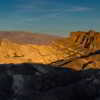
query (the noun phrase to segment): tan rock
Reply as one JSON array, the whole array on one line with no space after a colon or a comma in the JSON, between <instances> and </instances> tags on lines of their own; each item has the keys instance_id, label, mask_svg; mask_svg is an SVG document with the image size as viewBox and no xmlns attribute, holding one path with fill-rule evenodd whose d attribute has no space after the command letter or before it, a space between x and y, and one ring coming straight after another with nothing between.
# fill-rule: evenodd
<instances>
[{"instance_id":1,"label":"tan rock","mask_svg":"<svg viewBox=\"0 0 100 100\"><path fill-rule=\"evenodd\" d=\"M90 54L95 52L100 49L100 44L98 44L100 41L100 36L99 32L90 31L88 32L72 32L70 36L68 37L62 37L46 35L38 35L30 33L20 32L0 32L0 63L24 63L22 62L35 63L50 64L53 66L59 67L63 67L70 68L76 70L82 70L88 68L100 68L99 65L100 65L99 62L100 56L97 55L99 54L90 55ZM15 37L15 33L16 35L18 37Z\"/></svg>"}]
</instances>

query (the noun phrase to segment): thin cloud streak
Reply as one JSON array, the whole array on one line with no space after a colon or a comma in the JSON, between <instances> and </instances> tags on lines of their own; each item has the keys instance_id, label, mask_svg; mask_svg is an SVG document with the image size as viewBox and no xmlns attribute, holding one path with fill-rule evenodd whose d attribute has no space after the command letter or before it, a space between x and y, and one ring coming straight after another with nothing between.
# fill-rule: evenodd
<instances>
[{"instance_id":1,"label":"thin cloud streak","mask_svg":"<svg viewBox=\"0 0 100 100\"><path fill-rule=\"evenodd\" d=\"M61 3L54 3L53 1L53 3L47 0L46 2L46 0L42 0L42 3L41 0L28 0L28 3L27 0L22 0L21 3L17 3L15 7L16 9L16 14L17 12L22 13L34 13L32 14L37 13L44 14L53 13L57 13L65 11L66 12L78 12L83 11L81 12L85 11L89 11L93 9L93 8L88 7L86 6L87 7L83 6L73 5Z\"/></svg>"},{"instance_id":2,"label":"thin cloud streak","mask_svg":"<svg viewBox=\"0 0 100 100\"><path fill-rule=\"evenodd\" d=\"M69 12L80 12L89 11L93 10L93 8L85 7L81 7L75 6L77 7L73 7L67 10Z\"/></svg>"},{"instance_id":3,"label":"thin cloud streak","mask_svg":"<svg viewBox=\"0 0 100 100\"><path fill-rule=\"evenodd\" d=\"M16 9L15 16L16 14L21 16L21 15L25 14L28 15L32 15L32 16L31 20L33 18L34 19L38 19L39 18L40 20L41 16L43 19L43 17L50 18L51 16L51 18L55 17L59 16L58 17L62 15L62 14L66 14L80 12L86 12L94 10L93 8L86 7L74 6L70 7L66 7L66 6L62 8L62 7L55 8L51 9L45 9L40 7L40 9L38 6L34 6L30 5L31 6L27 5L28 6L24 5L23 4L22 8Z\"/></svg>"},{"instance_id":4,"label":"thin cloud streak","mask_svg":"<svg viewBox=\"0 0 100 100\"><path fill-rule=\"evenodd\" d=\"M24 18L23 17L22 21L19 22L21 23L25 23L23 24L27 23L31 23L30 24L35 21L41 21L39 20L46 18L44 19L53 18L60 17L64 15L66 15L70 13L85 12L92 11L93 9L94 8L82 7L77 6L73 7L69 7L59 8L49 9L49 10L42 8L44 9L40 9L40 8L35 6L35 8L34 10L34 6L32 6L26 5L28 6L23 6L20 11L20 9L16 9L15 15L19 15L19 19L21 17L22 18L21 16L24 14L28 14L26 15L30 14L29 15L31 14L33 16ZM33 15L36 14L38 15ZM25 10L26 9L28 10Z\"/></svg>"},{"instance_id":5,"label":"thin cloud streak","mask_svg":"<svg viewBox=\"0 0 100 100\"><path fill-rule=\"evenodd\" d=\"M42 22L44 21L42 20L46 21L50 19L51 20L56 18L57 20L57 18L60 19L65 16L65 18L68 14L79 13L77 12L86 13L90 11L94 10L94 8L92 8L85 6L73 5L61 4L63 3L56 5L58 6L54 6L54 4L50 3L50 4L47 2L37 3L39 2L34 2L33 0L29 0L29 2L28 3L22 0L22 1L23 2L16 4L15 8L16 8L15 12L12 14L13 18L17 19L16 20L16 23L14 24L19 25L28 25L32 26L37 23L38 24Z\"/></svg>"}]
</instances>

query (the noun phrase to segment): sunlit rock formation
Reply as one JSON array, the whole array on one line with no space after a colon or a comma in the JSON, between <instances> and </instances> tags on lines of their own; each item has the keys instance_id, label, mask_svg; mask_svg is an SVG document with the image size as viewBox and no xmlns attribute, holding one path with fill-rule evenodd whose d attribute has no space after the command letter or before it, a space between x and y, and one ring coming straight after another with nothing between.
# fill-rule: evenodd
<instances>
[{"instance_id":1,"label":"sunlit rock formation","mask_svg":"<svg viewBox=\"0 0 100 100\"><path fill-rule=\"evenodd\" d=\"M89 32L72 32L72 38L75 40L73 41L80 44L78 45L80 45L84 48L88 48L93 49L91 48L96 48L97 43L96 45L97 39L99 36L100 38L100 34L94 31L90 30Z\"/></svg>"},{"instance_id":2,"label":"sunlit rock formation","mask_svg":"<svg viewBox=\"0 0 100 100\"><path fill-rule=\"evenodd\" d=\"M1 65L3 63L7 64L12 63L25 63L23 62L32 63L36 63L49 64L57 67L60 66L67 68L71 68L77 70L79 70L91 68L99 68L100 62L99 64L100 54L100 36L99 32L96 32L91 30L91 31L86 32L82 32L78 31L79 32L73 32L67 37L63 37L47 35L43 35L24 32L0 32L0 61Z\"/></svg>"}]
</instances>

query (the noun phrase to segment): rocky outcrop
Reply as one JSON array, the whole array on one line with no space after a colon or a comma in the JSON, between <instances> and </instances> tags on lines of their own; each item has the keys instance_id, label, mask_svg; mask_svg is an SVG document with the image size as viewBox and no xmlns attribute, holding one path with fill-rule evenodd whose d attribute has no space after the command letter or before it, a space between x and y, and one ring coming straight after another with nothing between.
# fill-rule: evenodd
<instances>
[{"instance_id":1,"label":"rocky outcrop","mask_svg":"<svg viewBox=\"0 0 100 100\"><path fill-rule=\"evenodd\" d=\"M84 48L88 48L93 49L91 48L96 48L96 43L99 33L97 33L94 31L91 30L87 32L72 32L72 37L74 40L74 42L78 43L80 45Z\"/></svg>"},{"instance_id":2,"label":"rocky outcrop","mask_svg":"<svg viewBox=\"0 0 100 100\"><path fill-rule=\"evenodd\" d=\"M99 68L100 63L99 65L100 51L99 53L100 49L100 43L99 45L100 38L99 40L100 36L100 33L99 32L91 31L93 30L86 32L80 32L82 31L76 32L72 32L70 36L69 36L67 40L67 38L63 39L58 42L60 46L61 45L64 45L64 47L66 43L66 45L67 46L63 48L65 48L64 50L66 49L67 53L69 56L64 59L56 61L57 62L53 62L54 65L58 66L63 65L65 68L67 65L67 69L69 65L69 69L70 68L78 70L82 70L88 68L93 68L97 69L98 68L99 70L100 66ZM67 44L68 42L69 44L68 46ZM64 54L66 54L65 52Z\"/></svg>"}]
</instances>

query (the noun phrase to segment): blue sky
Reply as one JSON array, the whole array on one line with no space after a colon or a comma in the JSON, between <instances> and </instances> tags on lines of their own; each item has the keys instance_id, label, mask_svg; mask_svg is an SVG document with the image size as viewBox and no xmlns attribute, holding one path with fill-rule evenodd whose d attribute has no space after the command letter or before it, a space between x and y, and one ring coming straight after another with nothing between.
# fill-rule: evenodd
<instances>
[{"instance_id":1,"label":"blue sky","mask_svg":"<svg viewBox=\"0 0 100 100\"><path fill-rule=\"evenodd\" d=\"M100 31L100 0L0 0L0 30L4 30L29 31L42 33L46 33L62 35L67 35L68 32L82 30L95 29L96 31Z\"/></svg>"}]
</instances>

